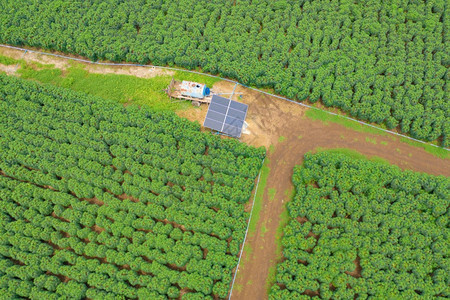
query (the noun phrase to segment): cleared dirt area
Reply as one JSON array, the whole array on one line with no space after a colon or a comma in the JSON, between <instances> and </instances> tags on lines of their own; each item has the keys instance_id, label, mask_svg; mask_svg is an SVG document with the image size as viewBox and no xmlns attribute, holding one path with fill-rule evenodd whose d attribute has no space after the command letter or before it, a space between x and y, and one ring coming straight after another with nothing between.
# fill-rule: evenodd
<instances>
[{"instance_id":1,"label":"cleared dirt area","mask_svg":"<svg viewBox=\"0 0 450 300\"><path fill-rule=\"evenodd\" d=\"M83 64L88 72L100 74L120 74L134 76L144 78L150 78L163 75L174 75L175 71L160 69L160 68L128 66L104 66L91 64L82 62L77 63ZM0 47L0 54L6 56L16 59L23 59L28 62L37 62L43 64L53 65L57 68L65 70L71 66L69 59L46 55L28 51L24 56L24 51Z\"/></svg>"},{"instance_id":2,"label":"cleared dirt area","mask_svg":"<svg viewBox=\"0 0 450 300\"><path fill-rule=\"evenodd\" d=\"M14 65L4 65L0 64L0 71L2 71L6 73L8 75L10 75L14 73L16 69L16 66Z\"/></svg>"},{"instance_id":3,"label":"cleared dirt area","mask_svg":"<svg viewBox=\"0 0 450 300\"><path fill-rule=\"evenodd\" d=\"M257 147L262 146L268 148L273 144L275 151L267 153L271 163L276 163L292 161L292 165L288 167L291 174L293 166L302 162L302 158L305 153L318 147L327 148L346 148L353 149L367 156L378 156L402 168L420 172L424 172L435 175L450 175L449 161L434 156L423 149L400 141L393 134L381 135L355 131L338 124L333 123L325 124L318 120L311 120L304 115L308 108L273 97L261 93L238 85L235 92L242 93L242 98L235 94L232 99L249 105L246 121L249 125L248 128L249 134L243 134L240 140L246 143ZM199 108L194 108L177 113L181 116L202 123L207 111L207 106L203 105ZM234 83L220 81L213 86L214 90L223 93L230 93L234 87Z\"/></svg>"},{"instance_id":4,"label":"cleared dirt area","mask_svg":"<svg viewBox=\"0 0 450 300\"><path fill-rule=\"evenodd\" d=\"M21 58L23 55L24 51L17 50L8 48L0 47L0 53L1 55L10 57L14 59L21 59Z\"/></svg>"},{"instance_id":5,"label":"cleared dirt area","mask_svg":"<svg viewBox=\"0 0 450 300\"><path fill-rule=\"evenodd\" d=\"M256 146L264 146L271 149L267 154L270 171L263 197L262 207L254 234L248 236L246 243L252 251L243 257L232 295L232 299L267 299L267 292L265 285L269 268L276 264L276 249L279 242L276 238L276 231L280 221L280 216L284 209L284 203L289 200L288 193L284 193L293 189L291 178L294 166L302 163L302 158L305 153L318 147L327 148L346 148L353 149L368 156L378 156L404 169L409 169L436 175L450 176L449 160L440 159L420 148L401 142L394 135L379 135L355 131L338 124L331 123L327 125L320 121L314 121L305 117L306 108L296 104L272 97L266 95L253 90L238 86L235 93L242 93L242 99L235 95L233 99L250 105L247 118L249 134L243 134L241 141ZM200 107L178 112L179 115L202 124L208 107L203 105ZM217 92L230 93L234 87L233 83L223 81L215 84L212 89ZM103 67L90 65L92 72L115 73L122 72L122 67ZM20 50L13 53L8 49L0 48L0 54L20 58ZM142 77L150 72L149 68L132 67L140 70L144 73L127 74ZM24 59L36 59L40 62L38 57L26 54Z\"/></svg>"},{"instance_id":6,"label":"cleared dirt area","mask_svg":"<svg viewBox=\"0 0 450 300\"><path fill-rule=\"evenodd\" d=\"M113 67L94 65L87 65L86 70L92 73L105 74L111 73L114 74L120 74L134 76L144 78L150 78L158 76L167 75L171 76L175 74L175 71L165 70L161 69L152 67L131 67L121 66L122 67L111 66Z\"/></svg>"}]
</instances>

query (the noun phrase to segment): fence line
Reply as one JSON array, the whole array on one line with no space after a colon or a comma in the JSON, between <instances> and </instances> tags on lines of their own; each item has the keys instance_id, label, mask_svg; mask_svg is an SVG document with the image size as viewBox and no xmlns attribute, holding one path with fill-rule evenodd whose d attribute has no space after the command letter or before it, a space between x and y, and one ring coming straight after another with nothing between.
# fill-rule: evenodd
<instances>
[{"instance_id":1,"label":"fence line","mask_svg":"<svg viewBox=\"0 0 450 300\"><path fill-rule=\"evenodd\" d=\"M232 295L232 292L237 274L238 272L239 266L243 252L245 246L245 242L247 237L248 231L251 221L254 206L256 201L256 197L260 180L260 178L264 165L265 157L263 160L261 169L259 173L255 190L252 206L250 213L250 214L247 227L241 249L238 262L236 268L233 278L233 279L229 295L228 300L230 300Z\"/></svg>"},{"instance_id":2,"label":"fence line","mask_svg":"<svg viewBox=\"0 0 450 300\"><path fill-rule=\"evenodd\" d=\"M267 92L258 89L253 87L248 86L237 81L215 75L180 68L170 67L151 65L147 65L128 63L115 63L99 62L95 62L88 60L77 58L51 53L32 50L8 45L0 44L0 47L14 49L27 52L53 56L77 61L92 64L108 66L127 66L131 67L134 66L152 68L156 68L179 71L192 73L205 76L216 78L239 85L276 98L309 108L324 112L333 115L347 119L358 123L362 125L367 126L392 134L427 145L443 149L450 152L450 149L433 144L405 135L370 124L347 116L338 114L325 110L300 102L295 101L282 96L277 95Z\"/></svg>"}]
</instances>

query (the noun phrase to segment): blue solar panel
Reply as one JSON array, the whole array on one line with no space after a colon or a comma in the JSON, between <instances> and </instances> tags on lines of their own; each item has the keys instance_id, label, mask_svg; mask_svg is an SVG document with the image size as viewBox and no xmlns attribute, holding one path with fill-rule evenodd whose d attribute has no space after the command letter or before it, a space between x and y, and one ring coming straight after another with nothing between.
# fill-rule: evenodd
<instances>
[{"instance_id":1,"label":"blue solar panel","mask_svg":"<svg viewBox=\"0 0 450 300\"><path fill-rule=\"evenodd\" d=\"M209 113L208 111L208 115L207 118L223 123L225 119L226 115L224 114L219 113L214 111L210 111Z\"/></svg>"},{"instance_id":2,"label":"blue solar panel","mask_svg":"<svg viewBox=\"0 0 450 300\"><path fill-rule=\"evenodd\" d=\"M213 103L215 104L211 103L209 109L210 110L214 111L224 114L228 113L227 112L228 108L227 106L223 106L219 104Z\"/></svg>"},{"instance_id":3,"label":"blue solar panel","mask_svg":"<svg viewBox=\"0 0 450 300\"><path fill-rule=\"evenodd\" d=\"M242 127L244 121L239 119L234 118L230 116L227 116L225 120L225 124L234 126L238 127Z\"/></svg>"},{"instance_id":4,"label":"blue solar panel","mask_svg":"<svg viewBox=\"0 0 450 300\"><path fill-rule=\"evenodd\" d=\"M222 132L223 132L232 136L236 137L240 137L242 128L241 126L240 128L228 125L224 125Z\"/></svg>"},{"instance_id":5,"label":"blue solar panel","mask_svg":"<svg viewBox=\"0 0 450 300\"><path fill-rule=\"evenodd\" d=\"M230 108L237 109L235 110L242 111L246 112L248 107L246 104L240 103L235 101L231 101L230 106Z\"/></svg>"},{"instance_id":6,"label":"blue solar panel","mask_svg":"<svg viewBox=\"0 0 450 300\"><path fill-rule=\"evenodd\" d=\"M204 126L218 131L221 131L223 126L223 122L219 122L211 119L205 119Z\"/></svg>"},{"instance_id":7,"label":"blue solar panel","mask_svg":"<svg viewBox=\"0 0 450 300\"><path fill-rule=\"evenodd\" d=\"M246 112L240 111L230 108L228 111L228 116L231 116L238 119L244 120L246 115Z\"/></svg>"},{"instance_id":8,"label":"blue solar panel","mask_svg":"<svg viewBox=\"0 0 450 300\"><path fill-rule=\"evenodd\" d=\"M234 101L215 95L213 95L203 126L215 130L222 132L234 137L240 137L241 135L242 129L248 109L248 105Z\"/></svg>"},{"instance_id":9,"label":"blue solar panel","mask_svg":"<svg viewBox=\"0 0 450 300\"><path fill-rule=\"evenodd\" d=\"M228 107L230 103L231 100L215 95L214 95L212 100L211 103L215 103Z\"/></svg>"}]
</instances>

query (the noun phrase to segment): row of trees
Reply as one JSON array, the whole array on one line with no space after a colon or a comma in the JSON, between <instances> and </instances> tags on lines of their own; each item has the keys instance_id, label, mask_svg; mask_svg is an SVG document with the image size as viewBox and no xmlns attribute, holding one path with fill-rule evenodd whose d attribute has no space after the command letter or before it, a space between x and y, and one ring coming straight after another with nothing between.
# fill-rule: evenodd
<instances>
[{"instance_id":1,"label":"row of trees","mask_svg":"<svg viewBox=\"0 0 450 300\"><path fill-rule=\"evenodd\" d=\"M245 234L248 216L242 204L248 201L264 155L263 149L254 149L232 140L225 141L213 135L200 132L199 127L177 117L173 114L155 113L151 110L134 108L125 109L115 104L59 88L47 87L15 78L0 75L0 172L0 228L0 290L10 298L68 297L73 299L92 298L112 299L149 298L153 299L178 298L183 289L183 299L198 298L225 298L228 293L239 250Z\"/></svg>"},{"instance_id":2,"label":"row of trees","mask_svg":"<svg viewBox=\"0 0 450 300\"><path fill-rule=\"evenodd\" d=\"M431 141L442 138L441 144L449 147L450 139L448 97L445 85L450 56L444 46L448 41L448 28L445 24L445 0L427 1L371 1L367 2L302 0L272 1L266 0L233 2L220 0L191 2L187 1L149 3L143 0L126 1L112 0L88 3L82 6L64 1L42 3L29 0L20 2L10 0L3 3L0 24L0 42L44 48L87 56L94 61L100 59L185 67L191 70L199 67L204 71L236 79L245 84L274 88L276 92L300 101L308 99L312 102L320 100L327 106L337 107L357 118L395 128L416 138Z\"/></svg>"},{"instance_id":3,"label":"row of trees","mask_svg":"<svg viewBox=\"0 0 450 300\"><path fill-rule=\"evenodd\" d=\"M287 206L291 218L284 229L282 241L284 261L277 265L276 283L271 287L270 299L296 299L312 292L326 299L374 298L419 298L449 297L448 280L448 249L450 248L448 218L450 179L443 176L432 176L427 174L401 170L397 167L361 159L353 159L345 155L324 152L313 155L306 154L303 166L294 168L293 181L296 187L295 197Z\"/></svg>"}]
</instances>

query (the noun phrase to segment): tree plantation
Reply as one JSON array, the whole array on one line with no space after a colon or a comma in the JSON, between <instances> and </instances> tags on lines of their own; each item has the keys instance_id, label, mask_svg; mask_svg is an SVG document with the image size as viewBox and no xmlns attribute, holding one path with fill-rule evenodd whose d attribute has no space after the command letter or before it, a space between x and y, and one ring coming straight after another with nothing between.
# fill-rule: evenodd
<instances>
[{"instance_id":1,"label":"tree plantation","mask_svg":"<svg viewBox=\"0 0 450 300\"><path fill-rule=\"evenodd\" d=\"M449 51L444 46L450 42L449 18L444 16L449 4L444 0L425 1L379 0L360 1L344 0L249 0L147 1L143 0L123 1L116 0L98 1L56 1L7 0L0 3L0 42L18 45L24 45L78 54L96 60L126 61L159 65L175 65L191 69L199 67L204 71L236 79L244 84L273 88L276 92L295 100L315 102L321 100L324 105L337 108L359 119L380 124L426 141L437 141L444 146L450 146L450 117L448 81Z\"/></svg>"},{"instance_id":2,"label":"tree plantation","mask_svg":"<svg viewBox=\"0 0 450 300\"><path fill-rule=\"evenodd\" d=\"M446 298L450 297L449 280L450 267L449 252L449 231L450 180L443 176L435 176L409 171L402 171L397 167L361 159L352 159L345 155L324 152L313 155L306 154L303 166L295 168L293 178L296 189L296 196L287 206L290 218L289 223L285 226L282 241L284 259L277 266L276 283L271 287L270 299L308 299L312 296L318 296L322 299L433 299L439 297Z\"/></svg>"},{"instance_id":3,"label":"tree plantation","mask_svg":"<svg viewBox=\"0 0 450 300\"><path fill-rule=\"evenodd\" d=\"M155 112L147 108L125 107L98 98L55 87L45 86L0 74L0 291L2 299L137 299L213 299L224 298L228 295L233 271L238 261L238 253L246 231L248 215L243 206L248 202L266 150L253 148L234 140L226 139L200 132L200 125L177 117L174 113Z\"/></svg>"}]
</instances>

